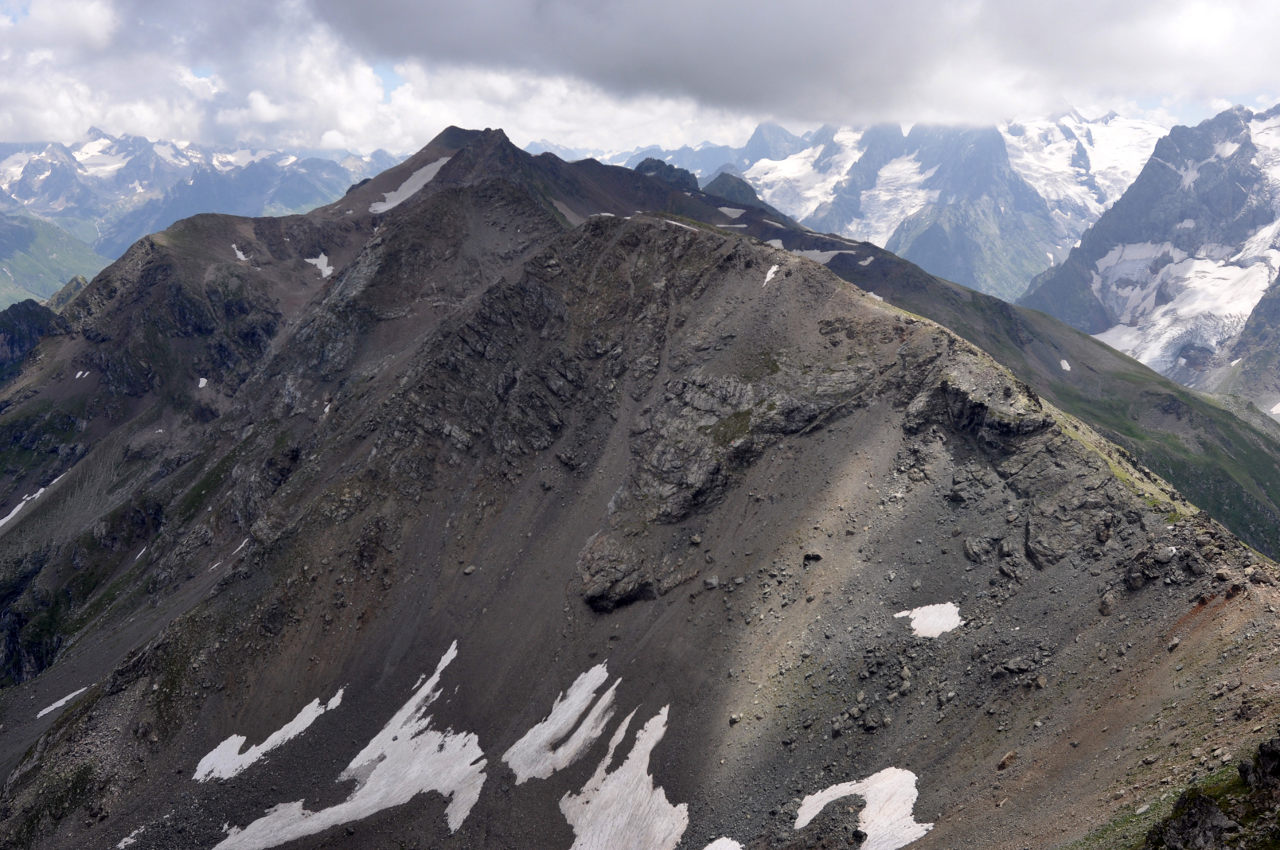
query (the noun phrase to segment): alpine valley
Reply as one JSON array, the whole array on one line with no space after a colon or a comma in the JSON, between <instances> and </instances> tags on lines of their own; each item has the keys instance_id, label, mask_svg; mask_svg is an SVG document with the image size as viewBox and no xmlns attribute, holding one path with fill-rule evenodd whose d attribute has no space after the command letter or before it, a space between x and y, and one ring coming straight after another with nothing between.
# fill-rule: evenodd
<instances>
[{"instance_id":1,"label":"alpine valley","mask_svg":"<svg viewBox=\"0 0 1280 850\"><path fill-rule=\"evenodd\" d=\"M704 185L674 166L636 169L521 152L501 132L448 129L417 154L309 213L270 218L199 214L139 240L56 311L28 301L0 313L0 612L0 846L28 848L862 848L1223 846L1271 840L1277 721L1277 425L1266 417L1242 418L1051 318L948 283L872 244L795 225L730 173ZM886 163L927 153L938 135L919 128L886 143ZM948 313L958 332L888 303L915 298ZM974 154L1010 166L991 138L975 130ZM1023 128L1049 145L1056 130ZM1217 453L1235 464L1185 460Z\"/></svg>"}]
</instances>

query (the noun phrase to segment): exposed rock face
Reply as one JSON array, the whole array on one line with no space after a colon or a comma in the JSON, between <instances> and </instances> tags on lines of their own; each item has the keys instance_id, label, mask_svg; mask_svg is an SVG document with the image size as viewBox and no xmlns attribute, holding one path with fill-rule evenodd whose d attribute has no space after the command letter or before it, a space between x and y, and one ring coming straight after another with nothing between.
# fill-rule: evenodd
<instances>
[{"instance_id":1,"label":"exposed rock face","mask_svg":"<svg viewBox=\"0 0 1280 850\"><path fill-rule=\"evenodd\" d=\"M1043 770L1124 772L1109 751L1163 714L1159 701L1133 704L1121 719L1101 721L1093 705L1118 669L1139 689L1163 680L1170 657L1218 658L1208 618L1263 606L1273 567L1092 431L1054 408L979 350L936 325L888 307L815 264L734 234L643 215L564 221L600 197L632 211L642 196L715 207L630 172L521 156L498 133L452 133L334 205L297 220L192 219L142 244L87 288L66 311L71 331L44 340L37 361L3 390L13 406L0 428L42 409L73 410L77 453L17 455L4 509L37 490L0 529L0 568L13 613L0 761L9 773L0 814L18 846L269 847L281 835L307 846L615 847L619 831L653 846L823 847L864 838L882 845L1033 847L1084 828L1074 818L1084 802L1035 777ZM422 189L389 208L386 199L423 167L448 159ZM952 613L936 631L918 630L917 615L935 605ZM235 763L229 778L207 782L219 752ZM308 261L323 251L336 271L326 278Z\"/></svg>"},{"instance_id":2,"label":"exposed rock face","mask_svg":"<svg viewBox=\"0 0 1280 850\"><path fill-rule=\"evenodd\" d=\"M35 348L41 338L49 334L65 330L66 326L55 313L31 300L26 300L13 305L0 312L0 380L15 373L28 352Z\"/></svg>"},{"instance_id":3,"label":"exposed rock face","mask_svg":"<svg viewBox=\"0 0 1280 850\"><path fill-rule=\"evenodd\" d=\"M1170 815L1151 829L1146 838L1145 848L1213 848L1229 846L1248 850L1273 846L1276 836L1277 792L1280 788L1280 737L1262 741L1253 757L1239 763L1238 770L1241 785L1230 783L1206 790L1192 788L1183 793L1176 802Z\"/></svg>"},{"instance_id":4,"label":"exposed rock face","mask_svg":"<svg viewBox=\"0 0 1280 850\"><path fill-rule=\"evenodd\" d=\"M1183 794L1176 803L1174 815L1151 831L1148 835L1144 847L1153 849L1160 848L1170 850L1208 850L1226 846L1240 830L1240 825L1228 818L1209 797L1193 790Z\"/></svg>"}]
</instances>

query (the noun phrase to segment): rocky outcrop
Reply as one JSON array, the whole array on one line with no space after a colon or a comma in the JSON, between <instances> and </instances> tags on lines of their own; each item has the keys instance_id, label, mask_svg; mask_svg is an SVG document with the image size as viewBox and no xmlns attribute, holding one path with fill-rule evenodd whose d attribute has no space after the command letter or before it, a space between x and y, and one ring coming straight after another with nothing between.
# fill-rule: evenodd
<instances>
[{"instance_id":1,"label":"rocky outcrop","mask_svg":"<svg viewBox=\"0 0 1280 850\"><path fill-rule=\"evenodd\" d=\"M40 339L51 334L63 332L67 329L66 323L54 312L30 299L12 305L0 313L0 383L18 372L25 356L36 347Z\"/></svg>"}]
</instances>

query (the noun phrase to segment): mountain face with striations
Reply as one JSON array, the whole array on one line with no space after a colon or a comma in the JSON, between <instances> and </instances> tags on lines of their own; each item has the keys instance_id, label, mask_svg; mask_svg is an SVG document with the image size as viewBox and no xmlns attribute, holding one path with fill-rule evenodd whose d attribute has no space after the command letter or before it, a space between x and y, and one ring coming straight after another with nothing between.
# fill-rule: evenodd
<instances>
[{"instance_id":1,"label":"mountain face with striations","mask_svg":"<svg viewBox=\"0 0 1280 850\"><path fill-rule=\"evenodd\" d=\"M1177 127L1158 143L1149 162L1123 197L1088 231L1064 263L1038 277L1022 302L1060 317L1177 381L1200 390L1241 394L1274 414L1280 412L1277 337L1276 283L1280 263L1280 109L1259 113L1236 107L1194 127Z\"/></svg>"},{"instance_id":2,"label":"mountain face with striations","mask_svg":"<svg viewBox=\"0 0 1280 850\"><path fill-rule=\"evenodd\" d=\"M137 239L189 215L211 211L251 215L297 212L331 201L352 184L392 165L396 161L382 151L364 158L346 154L317 156L248 149L224 150L182 142L154 141L134 136L115 137L93 128L84 140L70 145L45 142L0 144L0 268L0 305L27 297L46 298L76 274L93 275Z\"/></svg>"},{"instance_id":3,"label":"mountain face with striations","mask_svg":"<svg viewBox=\"0 0 1280 850\"><path fill-rule=\"evenodd\" d=\"M1141 168L1164 129L1152 123L1111 114L1090 120L1071 110L1049 119L978 128L915 125L906 132L896 125L836 129L828 126L797 136L774 124L761 125L742 149L709 144L670 151L652 148L604 159L634 166L647 157L688 169L706 183L723 170L745 177L768 202L810 228L880 245L942 277L1010 300L1022 294L1031 278L1065 256L1084 230L1119 197Z\"/></svg>"},{"instance_id":4,"label":"mountain face with striations","mask_svg":"<svg viewBox=\"0 0 1280 850\"><path fill-rule=\"evenodd\" d=\"M1249 743L1278 710L1262 693L1204 686L1266 662L1258 648L1274 643L1275 568L1125 453L947 329L889 306L856 284L919 270L868 244L844 244L845 281L811 259L755 239L800 232L755 207L620 168L521 153L499 132L449 129L415 156L311 213L267 220L202 214L140 241L50 318L29 306L9 317L17 372L1 387L0 658L0 843L7 847L256 848L592 848L1049 847L1080 839L1099 847L1170 808L1169 795L1206 769L1203 753Z\"/></svg>"}]
</instances>

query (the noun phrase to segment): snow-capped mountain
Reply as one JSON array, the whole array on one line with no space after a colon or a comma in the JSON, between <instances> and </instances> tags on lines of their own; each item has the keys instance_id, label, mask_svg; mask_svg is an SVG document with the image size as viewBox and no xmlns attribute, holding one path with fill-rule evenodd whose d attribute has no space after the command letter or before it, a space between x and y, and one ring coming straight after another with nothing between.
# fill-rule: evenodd
<instances>
[{"instance_id":1,"label":"snow-capped mountain","mask_svg":"<svg viewBox=\"0 0 1280 850\"><path fill-rule=\"evenodd\" d=\"M1037 278L1023 303L1056 315L1184 384L1208 391L1238 391L1280 414L1280 384L1275 376L1268 309L1253 315L1280 275L1280 106L1261 114L1237 107L1193 127L1176 127L1161 140L1137 180L1085 235L1064 263Z\"/></svg>"},{"instance_id":2,"label":"snow-capped mountain","mask_svg":"<svg viewBox=\"0 0 1280 850\"><path fill-rule=\"evenodd\" d=\"M769 203L811 228L881 245L939 275L1008 299L1022 294L1031 278L1065 256L1084 230L1119 196L1137 174L1165 128L1151 122L1112 115L1090 120L1072 110L1049 119L1015 122L988 128L927 126L823 127L798 136L774 124L762 124L741 149L710 144L667 151L652 147L606 159L633 167L648 156L691 170L704 184L723 169L742 174Z\"/></svg>"},{"instance_id":3,"label":"snow-capped mountain","mask_svg":"<svg viewBox=\"0 0 1280 850\"><path fill-rule=\"evenodd\" d=\"M56 225L82 244L59 252L65 262L36 264L25 258L14 266L8 254L0 258L0 279L12 292L0 292L0 303L9 303L17 297L45 297L58 289L73 274L93 274L137 239L196 212L221 212L254 215L300 212L335 199L350 185L394 164L395 159L381 150L366 158L343 152L312 153L249 149L217 149L180 141L152 140L137 136L114 137L95 128L82 141L69 145L53 142L0 144L0 211L19 217L14 220L30 230L34 218Z\"/></svg>"},{"instance_id":4,"label":"snow-capped mountain","mask_svg":"<svg viewBox=\"0 0 1280 850\"><path fill-rule=\"evenodd\" d=\"M1126 118L1113 113L1092 121L1073 110L1046 120L1009 122L999 128L1007 148L1011 166L1048 204L1061 235L1053 254L1055 261L1061 261L1087 227L1118 199L1134 180L1151 154L1158 139L1167 132L1167 128L1149 121Z\"/></svg>"}]
</instances>

